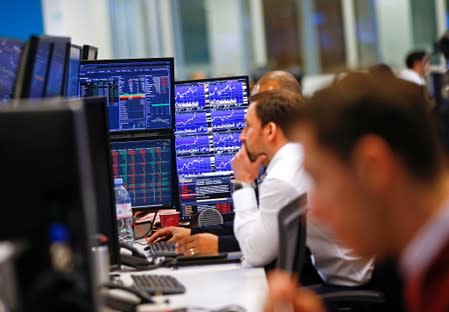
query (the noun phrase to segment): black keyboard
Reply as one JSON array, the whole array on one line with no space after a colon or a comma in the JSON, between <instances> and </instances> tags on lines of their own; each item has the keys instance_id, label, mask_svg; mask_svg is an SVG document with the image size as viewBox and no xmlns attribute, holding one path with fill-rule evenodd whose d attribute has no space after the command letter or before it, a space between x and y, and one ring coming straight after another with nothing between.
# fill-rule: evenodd
<instances>
[{"instance_id":1,"label":"black keyboard","mask_svg":"<svg viewBox=\"0 0 449 312\"><path fill-rule=\"evenodd\" d=\"M134 283L134 287L140 290L145 291L151 294L156 295L160 295L181 294L185 292L185 287L175 278L171 276L167 275L131 275Z\"/></svg>"},{"instance_id":2,"label":"black keyboard","mask_svg":"<svg viewBox=\"0 0 449 312\"><path fill-rule=\"evenodd\" d=\"M157 257L165 256L170 257L174 257L178 255L175 251L176 245L175 243L169 243L166 241L159 241L149 245L146 248L148 252L150 257L152 256Z\"/></svg>"}]
</instances>

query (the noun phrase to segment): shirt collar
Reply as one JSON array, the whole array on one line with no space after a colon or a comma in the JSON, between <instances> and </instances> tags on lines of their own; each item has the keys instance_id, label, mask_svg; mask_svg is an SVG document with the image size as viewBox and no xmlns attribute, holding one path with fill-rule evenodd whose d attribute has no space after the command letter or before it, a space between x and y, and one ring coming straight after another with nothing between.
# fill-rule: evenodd
<instances>
[{"instance_id":1,"label":"shirt collar","mask_svg":"<svg viewBox=\"0 0 449 312\"><path fill-rule=\"evenodd\" d=\"M287 143L281 147L274 155L267 167L265 174L268 174L273 167L285 157L289 157L286 155L291 155L299 152L301 145L297 143Z\"/></svg>"}]
</instances>

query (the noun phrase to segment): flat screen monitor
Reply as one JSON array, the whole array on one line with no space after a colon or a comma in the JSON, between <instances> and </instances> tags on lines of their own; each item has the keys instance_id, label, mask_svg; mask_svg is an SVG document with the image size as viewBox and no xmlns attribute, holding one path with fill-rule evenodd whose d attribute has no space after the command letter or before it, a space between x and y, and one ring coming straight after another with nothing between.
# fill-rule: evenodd
<instances>
[{"instance_id":1,"label":"flat screen monitor","mask_svg":"<svg viewBox=\"0 0 449 312\"><path fill-rule=\"evenodd\" d=\"M22 41L0 38L0 101L7 101L14 97L14 89L17 73L19 69L20 61L24 46L24 44Z\"/></svg>"},{"instance_id":2,"label":"flat screen monitor","mask_svg":"<svg viewBox=\"0 0 449 312\"><path fill-rule=\"evenodd\" d=\"M110 149L111 147L109 137L106 102L104 97L97 97L93 98L84 98L87 120L87 136L89 144L94 187L96 197L98 229L100 233L108 236L108 243L111 266L116 267L120 264L119 258L120 254L120 249L118 240L114 188L113 182L112 163Z\"/></svg>"},{"instance_id":3,"label":"flat screen monitor","mask_svg":"<svg viewBox=\"0 0 449 312\"><path fill-rule=\"evenodd\" d=\"M80 96L107 96L110 132L143 132L160 130L172 133L174 104L173 85L174 70L173 65L173 58L162 58L158 59L138 59L114 60L82 61L80 67Z\"/></svg>"},{"instance_id":4,"label":"flat screen monitor","mask_svg":"<svg viewBox=\"0 0 449 312\"><path fill-rule=\"evenodd\" d=\"M66 72L68 59L70 50L70 38L66 37L61 37L45 36L43 39L52 43L53 48L52 48L50 57L49 66L45 87L44 97L62 96L65 95L64 84L66 80Z\"/></svg>"},{"instance_id":5,"label":"flat screen monitor","mask_svg":"<svg viewBox=\"0 0 449 312\"><path fill-rule=\"evenodd\" d=\"M193 214L208 208L214 208L224 214L233 212L233 208L231 192L231 179L233 174L231 166L231 162L234 155L240 148L240 133L244 126L244 116L249 103L248 77L244 76L232 77L190 81L175 82L175 128L177 163L177 170L180 188L180 210L182 219L189 219Z\"/></svg>"},{"instance_id":6,"label":"flat screen monitor","mask_svg":"<svg viewBox=\"0 0 449 312\"><path fill-rule=\"evenodd\" d=\"M45 92L46 80L49 66L52 47L52 43L49 40L35 36L31 36L25 47L21 61L20 68L18 74L15 91L15 98L42 98Z\"/></svg>"},{"instance_id":7,"label":"flat screen monitor","mask_svg":"<svg viewBox=\"0 0 449 312\"><path fill-rule=\"evenodd\" d=\"M5 147L0 154L0 162L4 164L0 181L0 194L2 198L2 218L0 218L0 240L8 240L21 243L23 251L16 260L19 301L24 306L19 311L47 311L78 310L96 311L90 249L92 234L96 232L94 214L96 207L95 194L93 190L92 173L89 160L85 114L82 102L43 102L13 101L0 108L0 139Z\"/></svg>"},{"instance_id":8,"label":"flat screen monitor","mask_svg":"<svg viewBox=\"0 0 449 312\"><path fill-rule=\"evenodd\" d=\"M125 187L130 194L133 209L143 209L176 208L177 188L175 168L174 143L172 137L158 137L149 138L114 140L111 144L111 149L113 168L113 174L114 178L122 178Z\"/></svg>"},{"instance_id":9,"label":"flat screen monitor","mask_svg":"<svg viewBox=\"0 0 449 312\"><path fill-rule=\"evenodd\" d=\"M78 45L71 44L67 75L66 90L66 97L79 97L79 72L81 56L81 47L77 46Z\"/></svg>"}]
</instances>

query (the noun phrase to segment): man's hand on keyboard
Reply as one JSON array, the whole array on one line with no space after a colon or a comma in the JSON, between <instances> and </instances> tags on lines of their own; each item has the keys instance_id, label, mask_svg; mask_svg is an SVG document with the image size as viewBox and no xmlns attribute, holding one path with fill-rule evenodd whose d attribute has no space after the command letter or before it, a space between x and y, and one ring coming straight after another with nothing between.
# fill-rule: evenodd
<instances>
[{"instance_id":1,"label":"man's hand on keyboard","mask_svg":"<svg viewBox=\"0 0 449 312\"><path fill-rule=\"evenodd\" d=\"M148 239L148 243L150 244L161 240L167 240L171 243L175 243L185 238L190 236L191 230L187 228L177 227L170 226L170 227L163 228L157 231Z\"/></svg>"},{"instance_id":2,"label":"man's hand on keyboard","mask_svg":"<svg viewBox=\"0 0 449 312\"><path fill-rule=\"evenodd\" d=\"M208 233L202 233L200 234L196 234L185 238L177 242L176 247L176 252L182 253L187 256L204 255L214 254L218 253L218 236Z\"/></svg>"}]
</instances>

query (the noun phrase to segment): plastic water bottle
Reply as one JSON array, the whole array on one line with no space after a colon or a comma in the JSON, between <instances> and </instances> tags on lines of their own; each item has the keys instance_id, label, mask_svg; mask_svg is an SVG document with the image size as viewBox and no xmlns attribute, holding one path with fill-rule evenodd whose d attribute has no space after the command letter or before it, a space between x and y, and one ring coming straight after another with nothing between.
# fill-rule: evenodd
<instances>
[{"instance_id":1,"label":"plastic water bottle","mask_svg":"<svg viewBox=\"0 0 449 312\"><path fill-rule=\"evenodd\" d=\"M118 226L118 236L120 241L130 244L134 241L133 229L133 220L131 204L131 199L129 193L123 185L123 181L120 177L114 180L115 190L116 206L116 210Z\"/></svg>"}]
</instances>

